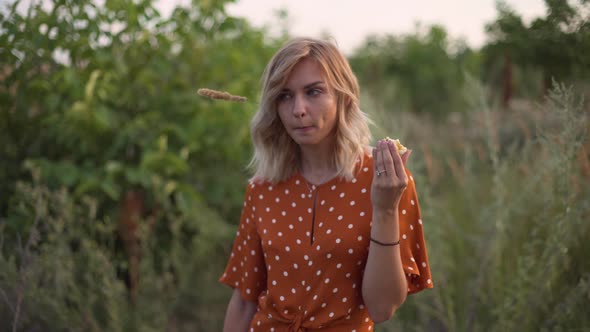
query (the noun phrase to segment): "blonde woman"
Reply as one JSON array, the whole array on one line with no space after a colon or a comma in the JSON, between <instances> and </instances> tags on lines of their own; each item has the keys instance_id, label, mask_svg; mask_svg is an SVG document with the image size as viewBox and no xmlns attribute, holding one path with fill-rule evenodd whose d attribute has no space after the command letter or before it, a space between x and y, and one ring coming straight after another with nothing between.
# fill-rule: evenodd
<instances>
[{"instance_id":1,"label":"blonde woman","mask_svg":"<svg viewBox=\"0 0 590 332\"><path fill-rule=\"evenodd\" d=\"M379 140L374 148L369 147L370 135L367 116L359 109L359 87L346 59L334 45L325 41L302 38L291 40L274 55L264 73L260 108L251 122L251 134L255 150L251 165L255 173L246 190L241 218L229 261L220 281L234 288L226 313L223 331L372 331L374 323L387 321L405 301L407 294L433 287L423 234L423 228L415 186L411 173L404 167L410 151L401 156L391 140Z\"/></svg>"}]
</instances>

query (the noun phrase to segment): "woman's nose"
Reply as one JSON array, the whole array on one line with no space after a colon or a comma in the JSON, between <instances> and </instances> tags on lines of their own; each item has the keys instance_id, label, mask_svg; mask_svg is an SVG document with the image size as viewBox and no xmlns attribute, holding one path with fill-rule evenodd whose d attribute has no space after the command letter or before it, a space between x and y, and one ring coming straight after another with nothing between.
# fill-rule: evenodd
<instances>
[{"instance_id":1,"label":"woman's nose","mask_svg":"<svg viewBox=\"0 0 590 332\"><path fill-rule=\"evenodd\" d=\"M294 116L298 118L302 117L306 115L307 111L306 107L307 107L304 97L304 96L299 95L295 95L293 98L293 109L292 111Z\"/></svg>"}]
</instances>

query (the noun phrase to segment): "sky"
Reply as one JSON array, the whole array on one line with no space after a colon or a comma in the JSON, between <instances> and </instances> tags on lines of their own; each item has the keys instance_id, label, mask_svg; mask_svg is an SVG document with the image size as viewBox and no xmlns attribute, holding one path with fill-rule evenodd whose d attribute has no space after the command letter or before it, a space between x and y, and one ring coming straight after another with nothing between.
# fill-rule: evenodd
<instances>
[{"instance_id":1,"label":"sky","mask_svg":"<svg viewBox=\"0 0 590 332\"><path fill-rule=\"evenodd\" d=\"M418 22L423 26L439 24L445 27L452 39L462 38L471 46L477 48L485 43L485 24L497 18L496 0L347 0L239 0L226 8L230 14L247 18L254 26L261 27L276 22L274 12L278 9L285 9L289 12L291 34L297 36L320 37L327 32L345 53L349 53L359 46L368 34L404 34L414 32ZM536 17L545 16L544 0L505 0L527 22ZM177 4L187 5L191 0L159 0L157 5L163 14L167 14Z\"/></svg>"}]
</instances>

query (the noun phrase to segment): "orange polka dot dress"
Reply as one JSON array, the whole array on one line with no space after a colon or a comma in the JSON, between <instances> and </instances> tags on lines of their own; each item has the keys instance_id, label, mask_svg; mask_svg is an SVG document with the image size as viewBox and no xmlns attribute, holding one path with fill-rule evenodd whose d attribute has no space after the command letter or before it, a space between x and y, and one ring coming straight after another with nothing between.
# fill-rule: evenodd
<instances>
[{"instance_id":1,"label":"orange polka dot dress","mask_svg":"<svg viewBox=\"0 0 590 332\"><path fill-rule=\"evenodd\" d=\"M373 175L372 156L366 155L363 164L359 163L353 181L336 178L318 186L312 186L298 173L287 180L273 185L265 182L250 182L246 190L241 218L228 264L219 281L239 290L245 300L257 302L258 308L251 322L250 331L300 332L307 331L372 331L374 325L363 303L361 291L363 274L368 254L372 213L370 194ZM401 199L399 211L401 257L410 293L433 287L423 232L423 226L414 182L410 172L406 170L409 177L409 184Z\"/></svg>"}]
</instances>

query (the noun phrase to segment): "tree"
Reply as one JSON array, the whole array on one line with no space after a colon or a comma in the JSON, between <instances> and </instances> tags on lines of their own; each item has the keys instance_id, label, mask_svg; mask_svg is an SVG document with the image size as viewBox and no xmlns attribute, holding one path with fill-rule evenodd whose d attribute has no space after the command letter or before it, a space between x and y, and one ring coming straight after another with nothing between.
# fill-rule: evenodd
<instances>
[{"instance_id":1,"label":"tree","mask_svg":"<svg viewBox=\"0 0 590 332\"><path fill-rule=\"evenodd\" d=\"M231 235L226 220L237 223L244 188L248 175L244 168L250 155L248 120L255 107L253 102L238 105L204 100L196 95L198 87L223 89L255 99L260 73L275 47L262 30L254 29L245 20L229 16L225 11L226 0L193 1L189 7L177 7L169 19L161 17L151 0L107 0L100 6L91 0L35 1L24 13L17 10L22 1L11 3L6 14L0 14L0 151L0 238L0 261L6 269L0 268L0 280L14 280L3 274L14 264L22 269L18 254L19 239L34 231L35 210L19 188L23 184L56 193L64 189L70 202L66 204L49 203L47 194L43 200L51 211L43 220L66 220L84 210L89 199L95 202L96 213L79 222L90 227L68 224L69 228L79 230L80 242L89 243L113 264L117 277L111 284L125 283L136 312L144 315L151 310L162 310L162 315L133 324L159 330L179 315L177 302L196 292L207 293L200 288L186 288L189 284L211 275L210 262L217 255L225 256ZM52 300L63 305L65 293L53 293L30 301L21 317L21 327L43 321L56 312L43 309L42 303ZM106 303L89 303L94 295L85 293L88 298L66 300L76 304L73 312L90 311L88 319L104 330L116 330L123 322L111 321L96 313L92 307L107 310ZM48 271L30 284L42 285L55 276ZM32 250L40 252L52 242L43 236ZM161 296L160 302L145 303L146 296L152 291ZM66 249L74 258L81 250L77 244ZM148 290L149 280L168 289ZM18 294L15 287L7 290L10 300ZM56 260L56 274L59 267L67 263ZM42 328L60 330L59 324ZM0 322L7 315L0 309Z\"/></svg>"},{"instance_id":2,"label":"tree","mask_svg":"<svg viewBox=\"0 0 590 332\"><path fill-rule=\"evenodd\" d=\"M531 67L542 72L542 78L543 94L550 88L552 79L560 81L574 81L589 78L590 59L587 55L590 51L590 7L588 1L580 0L575 5L565 0L546 0L547 13L545 17L537 18L527 27L519 15L504 2L497 2L498 18L486 27L490 40L482 50L484 57L484 65L489 79L500 61L504 62L503 87L503 99L506 105L512 94L512 63L523 68Z\"/></svg>"}]
</instances>

